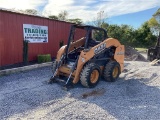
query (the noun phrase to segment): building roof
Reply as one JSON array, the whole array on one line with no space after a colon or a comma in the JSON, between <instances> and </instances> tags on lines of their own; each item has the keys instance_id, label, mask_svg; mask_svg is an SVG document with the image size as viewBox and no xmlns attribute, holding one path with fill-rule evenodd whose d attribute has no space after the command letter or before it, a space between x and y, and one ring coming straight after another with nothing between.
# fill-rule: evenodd
<instances>
[{"instance_id":1,"label":"building roof","mask_svg":"<svg viewBox=\"0 0 160 120\"><path fill-rule=\"evenodd\" d=\"M7 12L15 14L17 14L29 16L37 17L47 19L56 21L69 23L73 24L73 23L66 21L58 20L49 18L43 15L38 15L37 13L37 15L26 13L23 11L24 12L13 9L11 9L1 8L0 6L0 11Z\"/></svg>"}]
</instances>

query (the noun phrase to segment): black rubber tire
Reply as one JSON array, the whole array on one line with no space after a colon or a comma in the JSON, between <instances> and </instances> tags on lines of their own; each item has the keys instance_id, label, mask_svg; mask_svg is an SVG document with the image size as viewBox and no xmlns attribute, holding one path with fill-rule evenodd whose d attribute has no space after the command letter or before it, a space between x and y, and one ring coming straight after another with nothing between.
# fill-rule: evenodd
<instances>
[{"instance_id":1,"label":"black rubber tire","mask_svg":"<svg viewBox=\"0 0 160 120\"><path fill-rule=\"evenodd\" d=\"M106 65L103 72L103 76L105 80L105 81L110 82L115 82L119 76L120 72L120 66L118 62L114 61L109 61ZM116 66L118 68L118 72L115 78L113 75L113 71L115 68Z\"/></svg>"},{"instance_id":2,"label":"black rubber tire","mask_svg":"<svg viewBox=\"0 0 160 120\"><path fill-rule=\"evenodd\" d=\"M100 68L97 64L93 63L90 63L88 64L83 68L80 76L80 80L81 84L85 87L91 88L95 87L98 83L100 79L100 72L101 74ZM95 70L99 71L98 72L98 80L97 78L96 82L93 83L93 81L92 83L90 79L91 75L91 73Z\"/></svg>"},{"instance_id":3,"label":"black rubber tire","mask_svg":"<svg viewBox=\"0 0 160 120\"><path fill-rule=\"evenodd\" d=\"M54 74L55 71L57 66L57 61L53 61L52 66L52 73Z\"/></svg>"}]
</instances>

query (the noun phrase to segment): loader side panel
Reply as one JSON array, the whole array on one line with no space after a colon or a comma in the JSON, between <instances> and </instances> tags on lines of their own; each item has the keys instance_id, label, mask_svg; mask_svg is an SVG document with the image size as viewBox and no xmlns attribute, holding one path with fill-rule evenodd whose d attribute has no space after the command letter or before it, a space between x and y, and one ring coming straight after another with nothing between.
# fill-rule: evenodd
<instances>
[{"instance_id":1,"label":"loader side panel","mask_svg":"<svg viewBox=\"0 0 160 120\"><path fill-rule=\"evenodd\" d=\"M113 46L116 47L115 54L114 55L114 59L119 63L121 68L121 73L123 71L124 67L124 53L125 55L124 45L121 45L119 41L118 40L113 38L110 38L106 40L106 46L109 47Z\"/></svg>"},{"instance_id":2,"label":"loader side panel","mask_svg":"<svg viewBox=\"0 0 160 120\"><path fill-rule=\"evenodd\" d=\"M119 63L121 68L121 73L123 71L124 67L124 45L121 45L117 47L115 52L114 59Z\"/></svg>"}]
</instances>

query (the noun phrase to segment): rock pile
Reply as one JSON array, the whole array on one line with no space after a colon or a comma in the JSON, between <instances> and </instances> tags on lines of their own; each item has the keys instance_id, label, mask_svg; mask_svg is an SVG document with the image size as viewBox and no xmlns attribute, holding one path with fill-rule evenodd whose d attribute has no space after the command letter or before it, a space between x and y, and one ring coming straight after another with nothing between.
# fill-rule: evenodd
<instances>
[{"instance_id":1,"label":"rock pile","mask_svg":"<svg viewBox=\"0 0 160 120\"><path fill-rule=\"evenodd\" d=\"M137 51L137 50L132 47L128 46L126 46L125 49L125 60L128 61L143 61L147 62L149 60L145 60L147 59Z\"/></svg>"}]
</instances>

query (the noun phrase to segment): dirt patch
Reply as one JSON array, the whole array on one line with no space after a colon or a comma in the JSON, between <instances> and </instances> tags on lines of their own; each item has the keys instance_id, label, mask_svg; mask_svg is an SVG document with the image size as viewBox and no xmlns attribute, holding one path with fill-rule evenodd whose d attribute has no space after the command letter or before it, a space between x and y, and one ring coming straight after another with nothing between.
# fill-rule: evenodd
<instances>
[{"instance_id":1,"label":"dirt patch","mask_svg":"<svg viewBox=\"0 0 160 120\"><path fill-rule=\"evenodd\" d=\"M127 46L125 48L125 60L128 61L142 61L147 62L148 60L135 49L133 47Z\"/></svg>"},{"instance_id":2,"label":"dirt patch","mask_svg":"<svg viewBox=\"0 0 160 120\"><path fill-rule=\"evenodd\" d=\"M103 88L101 89L93 90L93 91L82 94L81 98L86 99L87 97L94 96L99 96L104 94L105 93L105 89Z\"/></svg>"}]
</instances>

